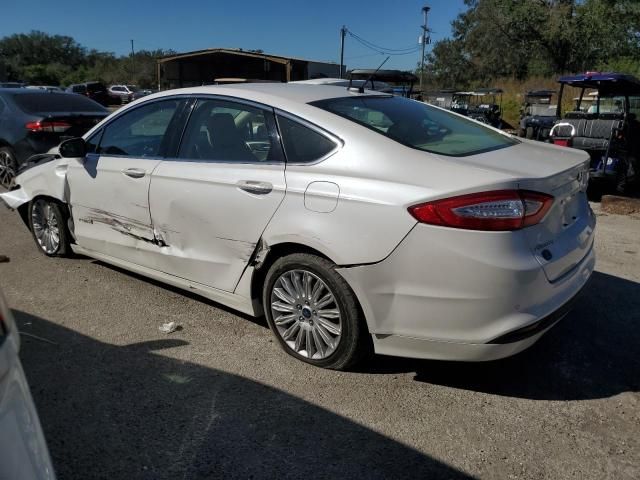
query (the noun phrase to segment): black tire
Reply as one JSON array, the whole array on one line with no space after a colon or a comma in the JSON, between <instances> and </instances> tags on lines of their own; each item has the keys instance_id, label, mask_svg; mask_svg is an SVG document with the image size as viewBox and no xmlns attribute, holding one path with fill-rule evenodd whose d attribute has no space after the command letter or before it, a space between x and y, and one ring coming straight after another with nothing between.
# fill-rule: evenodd
<instances>
[{"instance_id":1,"label":"black tire","mask_svg":"<svg viewBox=\"0 0 640 480\"><path fill-rule=\"evenodd\" d=\"M305 362L319 367L338 370L346 370L353 367L371 353L372 349L371 339L360 306L354 293L342 276L335 271L336 265L324 258L315 255L303 253L296 253L277 259L269 269L266 276L263 288L263 303L266 317L271 330L283 349L289 354L296 358ZM274 322L271 310L271 294L275 284L281 275L293 270L302 270L312 273L328 286L340 311L341 319L341 330L339 342L332 354L322 359L311 359L299 354L284 341Z\"/></svg>"},{"instance_id":2,"label":"black tire","mask_svg":"<svg viewBox=\"0 0 640 480\"><path fill-rule=\"evenodd\" d=\"M522 128L519 128L518 131L518 136L522 138L524 138L526 134L526 130Z\"/></svg>"},{"instance_id":3,"label":"black tire","mask_svg":"<svg viewBox=\"0 0 640 480\"><path fill-rule=\"evenodd\" d=\"M49 257L60 257L69 256L72 252L70 245L70 235L67 224L68 216L66 207L53 199L40 197L33 200L29 203L28 216L29 227L33 238L40 252ZM33 214L40 208L46 207L50 209L51 214L55 219L58 232L58 239L57 246L52 249L47 249L45 245L38 238L36 220L37 215Z\"/></svg>"},{"instance_id":4,"label":"black tire","mask_svg":"<svg viewBox=\"0 0 640 480\"><path fill-rule=\"evenodd\" d=\"M0 147L0 187L7 189L11 188L16 175L18 166L15 154L10 147Z\"/></svg>"}]
</instances>

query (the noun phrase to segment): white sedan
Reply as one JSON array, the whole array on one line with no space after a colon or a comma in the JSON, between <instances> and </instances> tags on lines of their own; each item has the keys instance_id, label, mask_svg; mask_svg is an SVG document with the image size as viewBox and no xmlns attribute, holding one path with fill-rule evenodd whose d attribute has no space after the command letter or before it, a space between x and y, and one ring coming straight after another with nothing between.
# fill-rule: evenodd
<instances>
[{"instance_id":1,"label":"white sedan","mask_svg":"<svg viewBox=\"0 0 640 480\"><path fill-rule=\"evenodd\" d=\"M473 361L490 360L512 355L530 346L563 316L594 270L594 217L585 196L589 159L584 152L520 140L466 118L426 104L381 93L318 85L257 83L164 91L137 101L111 115L81 138L62 143L59 158L22 172L14 190L1 196L7 204L20 212L41 251L50 256L80 253L191 291L251 315L265 315L279 343L292 356L318 366L340 369L351 367L368 352L409 357Z\"/></svg>"}]
</instances>

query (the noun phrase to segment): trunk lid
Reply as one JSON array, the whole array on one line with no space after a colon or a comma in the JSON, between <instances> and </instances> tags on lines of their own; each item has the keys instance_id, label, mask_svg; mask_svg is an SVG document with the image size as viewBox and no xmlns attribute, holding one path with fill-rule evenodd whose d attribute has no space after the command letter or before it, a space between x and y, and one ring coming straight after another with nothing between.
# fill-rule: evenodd
<instances>
[{"instance_id":1,"label":"trunk lid","mask_svg":"<svg viewBox=\"0 0 640 480\"><path fill-rule=\"evenodd\" d=\"M592 247L595 224L595 217L589 205L586 194L588 178L589 158L584 151L556 147L548 144L525 141L518 145L485 154L459 159L464 162L483 169L501 172L510 176L516 181L519 189L544 193L554 196L553 206L539 224L522 229L533 254L542 267L547 278L551 282L559 281L565 275L572 271L589 252Z\"/></svg>"}]
</instances>

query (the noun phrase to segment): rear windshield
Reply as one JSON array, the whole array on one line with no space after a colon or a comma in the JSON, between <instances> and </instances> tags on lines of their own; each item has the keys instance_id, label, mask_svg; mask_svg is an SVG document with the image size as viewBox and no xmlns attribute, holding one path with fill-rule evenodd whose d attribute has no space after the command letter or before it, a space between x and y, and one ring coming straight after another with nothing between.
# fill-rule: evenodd
<instances>
[{"instance_id":1,"label":"rear windshield","mask_svg":"<svg viewBox=\"0 0 640 480\"><path fill-rule=\"evenodd\" d=\"M429 152L451 156L468 156L507 147L518 143L518 141L472 121L423 103L399 97L346 97L312 102L313 105L353 121L409 147Z\"/></svg>"},{"instance_id":2,"label":"rear windshield","mask_svg":"<svg viewBox=\"0 0 640 480\"><path fill-rule=\"evenodd\" d=\"M104 113L108 111L96 102L84 96L73 94L42 92L13 94L12 98L15 104L24 112L34 114L56 112L89 112Z\"/></svg>"}]
</instances>

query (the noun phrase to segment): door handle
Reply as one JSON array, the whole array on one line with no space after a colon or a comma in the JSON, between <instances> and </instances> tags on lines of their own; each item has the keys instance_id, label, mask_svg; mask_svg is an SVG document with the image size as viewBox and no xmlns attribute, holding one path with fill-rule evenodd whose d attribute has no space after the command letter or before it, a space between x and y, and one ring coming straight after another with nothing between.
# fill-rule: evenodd
<instances>
[{"instance_id":1,"label":"door handle","mask_svg":"<svg viewBox=\"0 0 640 480\"><path fill-rule=\"evenodd\" d=\"M122 170L122 173L132 178L142 178L146 175L146 171L142 169L134 168L130 168Z\"/></svg>"},{"instance_id":2,"label":"door handle","mask_svg":"<svg viewBox=\"0 0 640 480\"><path fill-rule=\"evenodd\" d=\"M273 189L273 185L268 182L262 182L256 181L245 180L237 182L237 185L239 189L252 194L258 195L262 195L269 194Z\"/></svg>"}]
</instances>

